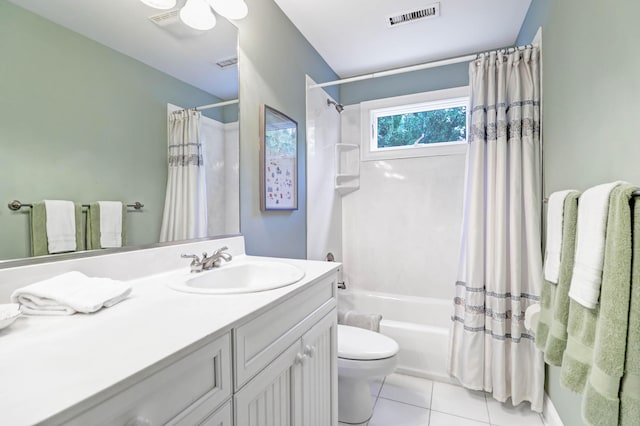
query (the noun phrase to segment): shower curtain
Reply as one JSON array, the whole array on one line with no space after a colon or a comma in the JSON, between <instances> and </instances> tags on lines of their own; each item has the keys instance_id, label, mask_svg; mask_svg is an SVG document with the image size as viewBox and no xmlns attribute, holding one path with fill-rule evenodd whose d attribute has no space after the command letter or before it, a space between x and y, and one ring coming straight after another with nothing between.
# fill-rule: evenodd
<instances>
[{"instance_id":1,"label":"shower curtain","mask_svg":"<svg viewBox=\"0 0 640 426\"><path fill-rule=\"evenodd\" d=\"M160 238L160 242L199 238L207 236L207 204L205 180L205 171L201 143L199 135L200 117L200 112L192 110L180 110L171 113L169 117L168 162L168 177L164 210Z\"/></svg>"},{"instance_id":2,"label":"shower curtain","mask_svg":"<svg viewBox=\"0 0 640 426\"><path fill-rule=\"evenodd\" d=\"M542 354L536 349L533 335L524 326L524 313L528 306L538 303L542 280L541 237L541 176L540 105L538 48L527 47L523 50L485 54L470 64L471 115L469 126L470 142L467 159L462 240L449 350L449 372L465 387L489 392L502 403L511 397L513 405L530 400L532 410L541 412L543 402L544 368Z\"/></svg>"}]
</instances>

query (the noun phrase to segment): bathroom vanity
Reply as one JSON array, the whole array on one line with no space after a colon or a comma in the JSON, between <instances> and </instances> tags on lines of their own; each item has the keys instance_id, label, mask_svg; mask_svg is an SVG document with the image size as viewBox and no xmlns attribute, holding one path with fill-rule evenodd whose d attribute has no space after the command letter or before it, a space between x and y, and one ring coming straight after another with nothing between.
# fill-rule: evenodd
<instances>
[{"instance_id":1,"label":"bathroom vanity","mask_svg":"<svg viewBox=\"0 0 640 426\"><path fill-rule=\"evenodd\" d=\"M168 424L177 425L320 425L337 425L336 280L336 263L278 259L302 269L305 275L300 281L282 288L254 293L222 295L195 294L176 291L169 286L174 270L190 267L178 255L186 251L197 252L230 245L235 261L266 260L244 256L243 238L236 237L91 258L0 270L0 302L6 303L9 289L72 269L91 275L127 279L133 290L130 298L119 304L91 315L78 314L64 317L21 317L10 327L0 331L0 425L55 424L85 425L106 424L135 426Z\"/></svg>"}]
</instances>

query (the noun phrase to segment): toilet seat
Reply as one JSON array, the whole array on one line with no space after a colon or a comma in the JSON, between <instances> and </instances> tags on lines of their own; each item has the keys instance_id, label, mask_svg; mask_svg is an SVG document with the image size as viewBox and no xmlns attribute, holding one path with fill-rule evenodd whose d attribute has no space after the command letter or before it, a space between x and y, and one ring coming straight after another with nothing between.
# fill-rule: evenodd
<instances>
[{"instance_id":1,"label":"toilet seat","mask_svg":"<svg viewBox=\"0 0 640 426\"><path fill-rule=\"evenodd\" d=\"M369 361L381 360L395 356L398 352L399 348L398 344L392 339L379 333L364 329L340 324L337 331L338 339L338 357L346 360Z\"/></svg>"}]
</instances>

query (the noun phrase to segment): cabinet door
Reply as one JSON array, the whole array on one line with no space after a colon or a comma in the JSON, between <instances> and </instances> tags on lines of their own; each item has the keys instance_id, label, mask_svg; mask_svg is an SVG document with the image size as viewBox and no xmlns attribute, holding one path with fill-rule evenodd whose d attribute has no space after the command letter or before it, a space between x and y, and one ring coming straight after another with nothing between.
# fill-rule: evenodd
<instances>
[{"instance_id":1,"label":"cabinet door","mask_svg":"<svg viewBox=\"0 0 640 426\"><path fill-rule=\"evenodd\" d=\"M243 426L299 426L303 424L301 420L301 382L300 365L303 359L301 351L301 341L298 340L267 366L241 389L234 395L235 424Z\"/></svg>"},{"instance_id":2,"label":"cabinet door","mask_svg":"<svg viewBox=\"0 0 640 426\"><path fill-rule=\"evenodd\" d=\"M337 425L337 316L335 309L310 329L302 338L302 345L304 357L302 367L302 389L303 403L302 410L303 420L302 424L306 426L330 426Z\"/></svg>"}]
</instances>

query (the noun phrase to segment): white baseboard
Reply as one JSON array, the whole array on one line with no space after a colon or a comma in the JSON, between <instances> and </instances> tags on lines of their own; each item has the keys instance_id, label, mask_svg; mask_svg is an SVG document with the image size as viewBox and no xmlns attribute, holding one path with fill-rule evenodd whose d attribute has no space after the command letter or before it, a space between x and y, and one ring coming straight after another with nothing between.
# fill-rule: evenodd
<instances>
[{"instance_id":1,"label":"white baseboard","mask_svg":"<svg viewBox=\"0 0 640 426\"><path fill-rule=\"evenodd\" d=\"M545 425L548 426L564 426L564 425L553 403L545 391L544 400L544 406L542 415L543 415Z\"/></svg>"}]
</instances>

